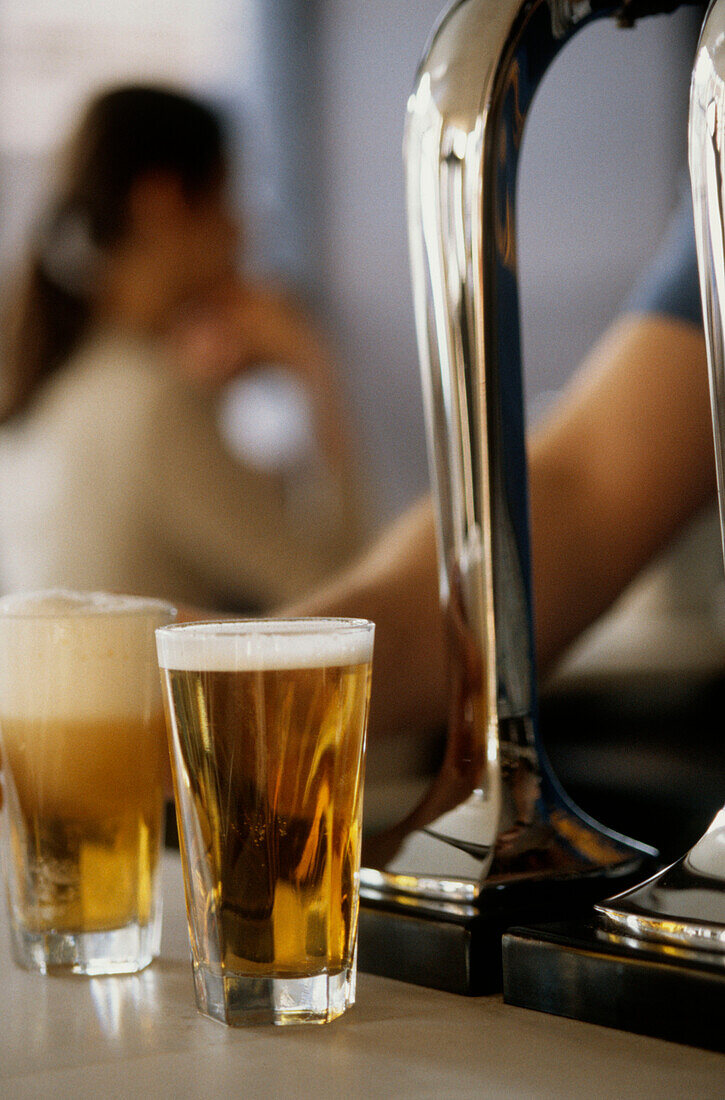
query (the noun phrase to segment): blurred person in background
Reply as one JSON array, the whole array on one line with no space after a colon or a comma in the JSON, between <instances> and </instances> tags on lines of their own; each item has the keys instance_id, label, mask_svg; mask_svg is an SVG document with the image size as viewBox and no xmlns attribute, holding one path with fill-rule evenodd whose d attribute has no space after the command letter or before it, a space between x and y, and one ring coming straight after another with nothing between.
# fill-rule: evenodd
<instances>
[{"instance_id":1,"label":"blurred person in background","mask_svg":"<svg viewBox=\"0 0 725 1100\"><path fill-rule=\"evenodd\" d=\"M249 285L234 271L240 232L226 199L228 165L220 123L212 110L185 95L152 86L122 86L99 95L88 107L64 153L47 209L42 213L23 268L8 281L0 363L0 590L5 591L52 586L129 591L217 609L256 610L295 596L344 561L360 542L359 500L351 470L338 384L324 337L301 308L270 287ZM291 497L289 477L237 461L221 438L217 418L218 388L237 374L268 364L284 365L304 387L312 412L316 454L310 458L304 506Z\"/></svg>"}]
</instances>

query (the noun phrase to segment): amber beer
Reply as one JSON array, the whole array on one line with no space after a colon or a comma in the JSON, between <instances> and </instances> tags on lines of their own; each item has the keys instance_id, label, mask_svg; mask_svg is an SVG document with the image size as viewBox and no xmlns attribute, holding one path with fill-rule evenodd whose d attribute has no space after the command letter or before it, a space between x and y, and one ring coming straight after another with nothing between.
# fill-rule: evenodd
<instances>
[{"instance_id":1,"label":"amber beer","mask_svg":"<svg viewBox=\"0 0 725 1100\"><path fill-rule=\"evenodd\" d=\"M22 966L43 970L59 965L83 973L114 973L141 969L158 951L160 916L157 873L161 846L165 754L163 713L155 666L154 628L171 620L172 608L160 602L99 594L48 592L0 599L0 734L3 762L5 858L15 955Z\"/></svg>"},{"instance_id":2,"label":"amber beer","mask_svg":"<svg viewBox=\"0 0 725 1100\"><path fill-rule=\"evenodd\" d=\"M276 1022L333 1018L353 1001L361 834L363 750L370 688L373 625L347 620L295 620L289 622L209 624L168 628L157 632L165 699L167 703L197 998L201 1011L233 1023L266 1018Z\"/></svg>"}]
</instances>

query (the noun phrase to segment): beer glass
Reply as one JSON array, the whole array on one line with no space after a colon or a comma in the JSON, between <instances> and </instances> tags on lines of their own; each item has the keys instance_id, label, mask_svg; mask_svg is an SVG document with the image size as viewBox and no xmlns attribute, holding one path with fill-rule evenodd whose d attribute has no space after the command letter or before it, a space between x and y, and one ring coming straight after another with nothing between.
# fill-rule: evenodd
<instances>
[{"instance_id":1,"label":"beer glass","mask_svg":"<svg viewBox=\"0 0 725 1100\"><path fill-rule=\"evenodd\" d=\"M174 609L159 601L94 593L54 591L8 596L0 600L0 737L3 795L3 852L14 956L20 966L45 973L57 967L90 976L142 970L158 954L161 920L158 874L162 835L166 754L163 713L154 648L154 629L173 620Z\"/></svg>"},{"instance_id":2,"label":"beer glass","mask_svg":"<svg viewBox=\"0 0 725 1100\"><path fill-rule=\"evenodd\" d=\"M328 1022L354 1003L364 750L370 686L374 625L362 620L310 619L306 620L223 622L168 626L156 632L170 740L196 998L200 1012L228 1024Z\"/></svg>"}]
</instances>

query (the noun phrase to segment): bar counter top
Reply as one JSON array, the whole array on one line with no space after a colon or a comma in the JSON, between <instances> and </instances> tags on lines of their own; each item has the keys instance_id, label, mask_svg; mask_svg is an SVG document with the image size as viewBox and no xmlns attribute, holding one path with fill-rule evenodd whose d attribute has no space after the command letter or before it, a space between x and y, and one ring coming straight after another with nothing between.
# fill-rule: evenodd
<instances>
[{"instance_id":1,"label":"bar counter top","mask_svg":"<svg viewBox=\"0 0 725 1100\"><path fill-rule=\"evenodd\" d=\"M360 974L356 1007L328 1026L228 1028L197 1015L194 1002L179 857L168 853L164 860L165 915L161 957L142 974L115 978L43 977L18 970L10 958L7 915L0 915L0 980L4 998L0 1015L0 1097L108 1098L183 1097L307 1098L408 1097L424 1098L547 1097L657 1098L676 1097L721 1098L725 1093L725 1056L506 1006L499 997L470 999Z\"/></svg>"}]
</instances>

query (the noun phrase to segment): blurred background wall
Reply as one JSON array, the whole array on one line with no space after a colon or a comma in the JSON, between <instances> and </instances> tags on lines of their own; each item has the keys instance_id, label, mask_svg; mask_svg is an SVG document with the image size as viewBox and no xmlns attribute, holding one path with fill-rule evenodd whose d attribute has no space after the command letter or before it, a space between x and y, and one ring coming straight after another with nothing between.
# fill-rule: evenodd
<instances>
[{"instance_id":1,"label":"blurred background wall","mask_svg":"<svg viewBox=\"0 0 725 1100\"><path fill-rule=\"evenodd\" d=\"M249 258L255 269L286 276L314 301L333 332L340 354L378 522L397 512L426 486L425 448L410 295L404 213L401 144L405 106L417 63L440 6L440 0L369 0L357 6L337 0L169 0L86 3L81 0L0 0L0 263L11 263L35 204L47 182L47 158L88 92L105 82L132 77L158 77L195 87L225 107L240 156L239 189L247 210ZM633 279L650 254L676 201L684 165L687 95L698 13L689 11L650 20L625 33L606 23L588 28L572 42L549 73L531 115L522 161L520 248L526 378L530 410L536 410L563 383L591 343L616 312Z\"/></svg>"}]
</instances>

